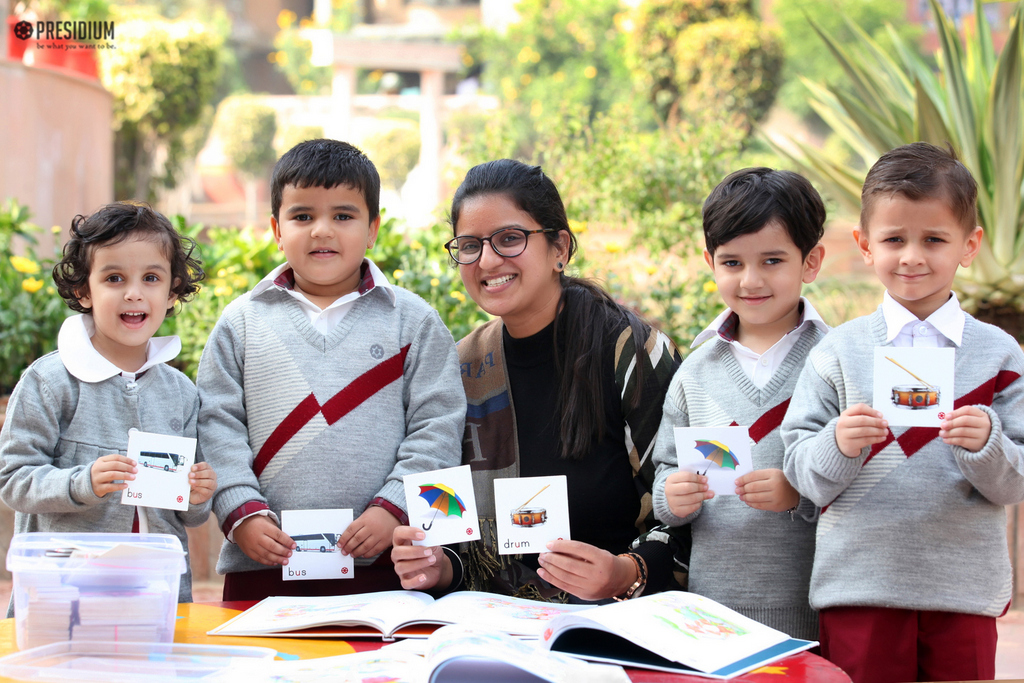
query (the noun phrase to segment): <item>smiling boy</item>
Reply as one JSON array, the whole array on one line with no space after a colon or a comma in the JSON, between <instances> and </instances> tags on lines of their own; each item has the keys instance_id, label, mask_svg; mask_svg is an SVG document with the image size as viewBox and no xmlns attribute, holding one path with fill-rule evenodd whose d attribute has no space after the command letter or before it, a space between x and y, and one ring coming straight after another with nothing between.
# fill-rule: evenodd
<instances>
[{"instance_id":1,"label":"smiling boy","mask_svg":"<svg viewBox=\"0 0 1024 683\"><path fill-rule=\"evenodd\" d=\"M807 354L828 329L809 302L801 296L802 284L814 281L821 266L825 248L820 244L826 212L820 197L807 180L795 173L752 167L731 174L714 189L703 206L704 258L713 271L719 291L728 308L692 342L697 349L687 357L669 385L654 453L657 475L654 490L654 510L659 520L673 527L690 525L693 542L690 560L689 590L712 598L748 616L798 638L815 639L818 618L808 605L807 595L814 544L815 505L798 494L782 474L783 448L778 429ZM715 427L732 425L748 426L754 471L736 479L736 496L716 496L708 488L707 477L679 470L674 435L675 427Z\"/></svg>"},{"instance_id":2,"label":"smiling boy","mask_svg":"<svg viewBox=\"0 0 1024 683\"><path fill-rule=\"evenodd\" d=\"M390 283L366 255L379 233L379 175L370 160L351 144L330 140L312 140L297 145L276 163L272 182L272 230L287 261L226 309L205 346L197 381L202 402L198 428L203 448L222 478L213 506L226 536L217 569L225 574L224 600L257 600L270 595L342 594L401 588L386 555L378 566L369 564L390 545L393 528L407 521L402 476L459 464L466 407L454 341L435 311L419 297ZM337 543L343 552L357 557L355 578L283 582L279 565L286 565L297 544L277 526L281 510L352 508L356 517Z\"/></svg>"},{"instance_id":3,"label":"smiling boy","mask_svg":"<svg viewBox=\"0 0 1024 683\"><path fill-rule=\"evenodd\" d=\"M810 593L811 605L820 610L821 652L860 683L882 681L992 679L995 672L996 618L1007 609L1012 593L1004 506L1024 501L1024 380L1024 355L1014 338L962 311L951 288L958 267L968 267L979 252L983 233L976 220L976 182L954 154L922 142L888 151L869 171L863 188L860 227L853 233L864 259L887 289L881 305L873 314L848 322L830 333L812 352L799 381L782 431L786 446L785 473L800 492L822 507ZM936 428L890 426L869 403L872 395L873 350L877 346L955 348L954 411Z\"/></svg>"}]
</instances>

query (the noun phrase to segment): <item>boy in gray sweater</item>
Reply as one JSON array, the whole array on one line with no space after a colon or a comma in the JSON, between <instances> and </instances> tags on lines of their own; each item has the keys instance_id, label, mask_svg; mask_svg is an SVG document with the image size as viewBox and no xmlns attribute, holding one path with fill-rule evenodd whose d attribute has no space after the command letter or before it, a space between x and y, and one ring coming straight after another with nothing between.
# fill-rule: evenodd
<instances>
[{"instance_id":1,"label":"boy in gray sweater","mask_svg":"<svg viewBox=\"0 0 1024 683\"><path fill-rule=\"evenodd\" d=\"M826 212L820 197L807 180L795 173L753 167L732 173L711 192L703 207L705 259L714 272L719 292L729 307L692 343L699 347L687 357L669 385L653 457L657 466L653 505L658 519L671 526L690 525L693 545L690 557L689 589L716 600L745 615L798 638L815 639L818 618L808 605L808 587L813 556L816 506L797 493L782 474L783 447L778 428L787 409L796 379L811 348L822 338L828 328L801 293L802 284L815 280L825 251L820 243ZM675 427L706 427L741 425L749 430L754 471L736 479L736 495L714 496L705 476L679 470L674 433Z\"/></svg>"},{"instance_id":2,"label":"boy in gray sweater","mask_svg":"<svg viewBox=\"0 0 1024 683\"><path fill-rule=\"evenodd\" d=\"M1024 355L1013 337L962 312L951 286L958 266L968 267L981 248L983 233L976 220L976 181L952 153L923 142L888 151L868 172L863 189L860 227L853 232L864 259L888 290L876 312L837 327L812 352L797 385L783 429L786 475L799 491L822 507L810 591L811 606L819 610L822 653L858 682L994 679L996 619L1008 607L1012 592L1004 506L1024 501ZM890 426L871 405L875 346L955 348L954 409L937 428Z\"/></svg>"},{"instance_id":3,"label":"boy in gray sweater","mask_svg":"<svg viewBox=\"0 0 1024 683\"><path fill-rule=\"evenodd\" d=\"M352 145L332 140L311 140L295 146L278 161L273 173L271 226L287 262L270 273L254 289L227 306L204 349L197 380L201 401L198 432L205 453L221 479L213 507L227 537L216 569L225 576L224 600L257 600L272 595L342 594L401 588L386 554L375 567L370 564L390 545L393 528L407 521L402 475L459 465L466 407L454 341L436 312L418 296L392 285L366 256L379 230L379 176L371 161ZM283 581L281 574L297 544L277 526L281 510L351 508L356 518L337 542L341 551L357 558L354 579Z\"/></svg>"}]
</instances>

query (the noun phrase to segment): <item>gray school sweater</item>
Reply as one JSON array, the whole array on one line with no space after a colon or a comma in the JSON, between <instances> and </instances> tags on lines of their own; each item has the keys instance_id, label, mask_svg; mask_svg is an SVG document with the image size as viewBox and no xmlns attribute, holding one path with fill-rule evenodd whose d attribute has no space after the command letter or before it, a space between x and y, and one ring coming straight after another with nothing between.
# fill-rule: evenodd
<instances>
[{"instance_id":1,"label":"gray school sweater","mask_svg":"<svg viewBox=\"0 0 1024 683\"><path fill-rule=\"evenodd\" d=\"M670 511L664 492L666 478L678 469L674 427L722 426L747 425L752 441L751 453L754 469L782 469L783 447L779 429L797 378L811 348L824 336L816 326L807 328L767 384L760 390L752 383L731 352L727 342L717 338L704 344L686 358L669 386L654 454L658 474L654 489L654 511L660 520L672 526L690 523L693 541L690 563L689 589L719 602L751 618L798 638L817 639L817 615L808 605L808 588L814 549L814 522L818 511L812 502L803 498L794 514L754 510L734 495L717 495L689 517L679 518Z\"/></svg>"},{"instance_id":2,"label":"gray school sweater","mask_svg":"<svg viewBox=\"0 0 1024 683\"><path fill-rule=\"evenodd\" d=\"M97 498L91 486L91 463L103 455L127 453L128 429L195 438L199 405L196 388L184 374L162 363L151 367L132 382L119 375L96 383L80 381L67 371L57 351L36 360L23 375L10 398L6 420L0 435L0 498L15 511L15 532L103 533L130 533L135 513L134 505L122 505L120 491ZM210 502L181 511L145 508L150 533L173 534L188 549L186 526L199 526L209 517ZM191 602L191 570L181 577L178 601ZM201 449L197 449L196 461L202 460Z\"/></svg>"},{"instance_id":3,"label":"gray school sweater","mask_svg":"<svg viewBox=\"0 0 1024 683\"><path fill-rule=\"evenodd\" d=\"M218 473L218 488L212 508L224 528L243 511L267 508L279 515L282 510L351 508L357 518L377 496L406 511L402 475L454 466L460 463L466 404L454 341L437 314L423 299L395 286L396 305L379 286L356 300L342 321L326 336L314 328L296 300L276 286L252 297L247 293L227 306L204 348L197 379L201 402L198 432L205 456ZM224 541L217 569L221 573L267 569L247 556L234 543Z\"/></svg>"},{"instance_id":4,"label":"gray school sweater","mask_svg":"<svg viewBox=\"0 0 1024 683\"><path fill-rule=\"evenodd\" d=\"M887 441L862 450L858 457L848 458L839 451L834 434L838 415L853 403L871 403L873 378L873 347L885 345L886 323L880 310L836 328L812 352L800 378L782 430L786 446L785 473L796 488L823 508L817 527L817 545L810 592L810 604L817 609L841 606L864 606L945 611L997 616L1007 607L1012 591L1004 506L1024 500L1024 355L1016 341L999 329L967 316L961 346L955 350L955 407L974 404L990 415L992 426L989 440L978 453L942 443L937 428L891 427Z\"/></svg>"}]
</instances>

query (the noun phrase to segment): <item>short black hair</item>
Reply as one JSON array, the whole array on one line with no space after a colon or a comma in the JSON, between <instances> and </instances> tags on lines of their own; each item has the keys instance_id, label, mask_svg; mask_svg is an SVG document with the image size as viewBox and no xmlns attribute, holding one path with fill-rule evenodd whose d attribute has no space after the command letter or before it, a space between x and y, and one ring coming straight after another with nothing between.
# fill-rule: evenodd
<instances>
[{"instance_id":1,"label":"short black hair","mask_svg":"<svg viewBox=\"0 0 1024 683\"><path fill-rule=\"evenodd\" d=\"M970 233L977 225L977 183L968 169L960 162L951 145L946 149L924 142L916 142L898 147L881 156L869 170L862 189L860 227L866 233L875 203L879 196L886 197L901 195L912 201L938 199L943 200L965 232Z\"/></svg>"},{"instance_id":2,"label":"short black hair","mask_svg":"<svg viewBox=\"0 0 1024 683\"><path fill-rule=\"evenodd\" d=\"M171 266L171 291L181 303L188 301L199 289L198 284L205 276L199 259L193 256L197 242L179 233L167 218L146 204L133 202L119 202L104 206L89 216L78 215L73 219L70 230L71 236L63 249L63 258L53 267L53 278L58 292L71 309L81 313L90 313L92 309L82 305L80 298L88 295L88 281L91 270L93 253L98 248L120 243L130 238L149 239L161 243ZM167 310L167 315L174 315L174 306Z\"/></svg>"},{"instance_id":3,"label":"short black hair","mask_svg":"<svg viewBox=\"0 0 1024 683\"><path fill-rule=\"evenodd\" d=\"M361 192L368 208L370 222L379 216L380 177L376 167L364 153L349 143L328 139L315 139L302 142L294 146L278 160L273 170L271 189L272 214L278 221L284 186L292 185L297 188L320 187L329 189L339 185L347 185Z\"/></svg>"},{"instance_id":4,"label":"short black hair","mask_svg":"<svg viewBox=\"0 0 1024 683\"><path fill-rule=\"evenodd\" d=\"M770 223L777 222L783 226L805 259L823 237L826 212L822 199L807 179L797 173L761 167L754 167L733 172L714 188L704 203L702 211L706 249L713 255L718 247L738 237L759 231Z\"/></svg>"}]
</instances>

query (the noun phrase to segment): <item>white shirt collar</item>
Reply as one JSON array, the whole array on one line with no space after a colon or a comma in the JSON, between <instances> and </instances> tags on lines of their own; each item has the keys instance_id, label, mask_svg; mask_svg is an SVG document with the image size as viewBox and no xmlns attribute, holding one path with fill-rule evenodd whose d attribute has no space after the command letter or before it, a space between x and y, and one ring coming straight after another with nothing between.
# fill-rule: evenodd
<instances>
[{"instance_id":1,"label":"white shirt collar","mask_svg":"<svg viewBox=\"0 0 1024 683\"><path fill-rule=\"evenodd\" d=\"M397 297L392 286L382 271L369 258L364 258L363 263L366 267L359 288L350 294L357 294L357 298L379 287L387 294L393 306L397 306ZM294 279L291 266L286 262L273 270L258 283L251 291L251 297L255 298L262 293L275 286L281 289L294 292ZM338 301L349 296L348 294L340 297Z\"/></svg>"},{"instance_id":2,"label":"white shirt collar","mask_svg":"<svg viewBox=\"0 0 1024 683\"><path fill-rule=\"evenodd\" d=\"M735 328L731 321L734 312L728 307L715 318L694 340L691 344L691 348L695 348L714 336L720 336L727 341L735 343L735 338L731 336L734 332ZM801 296L800 301L802 305L802 316L800 322L791 332L804 329L809 324L817 327L823 332L828 332L829 328L820 315L806 297Z\"/></svg>"},{"instance_id":3,"label":"white shirt collar","mask_svg":"<svg viewBox=\"0 0 1024 683\"><path fill-rule=\"evenodd\" d=\"M89 383L97 383L118 375L133 379L151 367L174 359L181 350L181 342L177 336L155 337L150 339L147 346L147 361L135 373L123 371L99 353L92 344L91 338L95 332L95 327L92 314L80 314L66 318L59 332L57 345L60 358L68 372L81 381Z\"/></svg>"},{"instance_id":4,"label":"white shirt collar","mask_svg":"<svg viewBox=\"0 0 1024 683\"><path fill-rule=\"evenodd\" d=\"M950 298L924 321L932 326L940 333L959 347L961 345L966 316L960 306L956 294L951 291ZM887 343L892 342L907 326L921 322L919 318L899 303L886 291L883 296L883 301L881 306L887 329L886 338Z\"/></svg>"}]
</instances>

